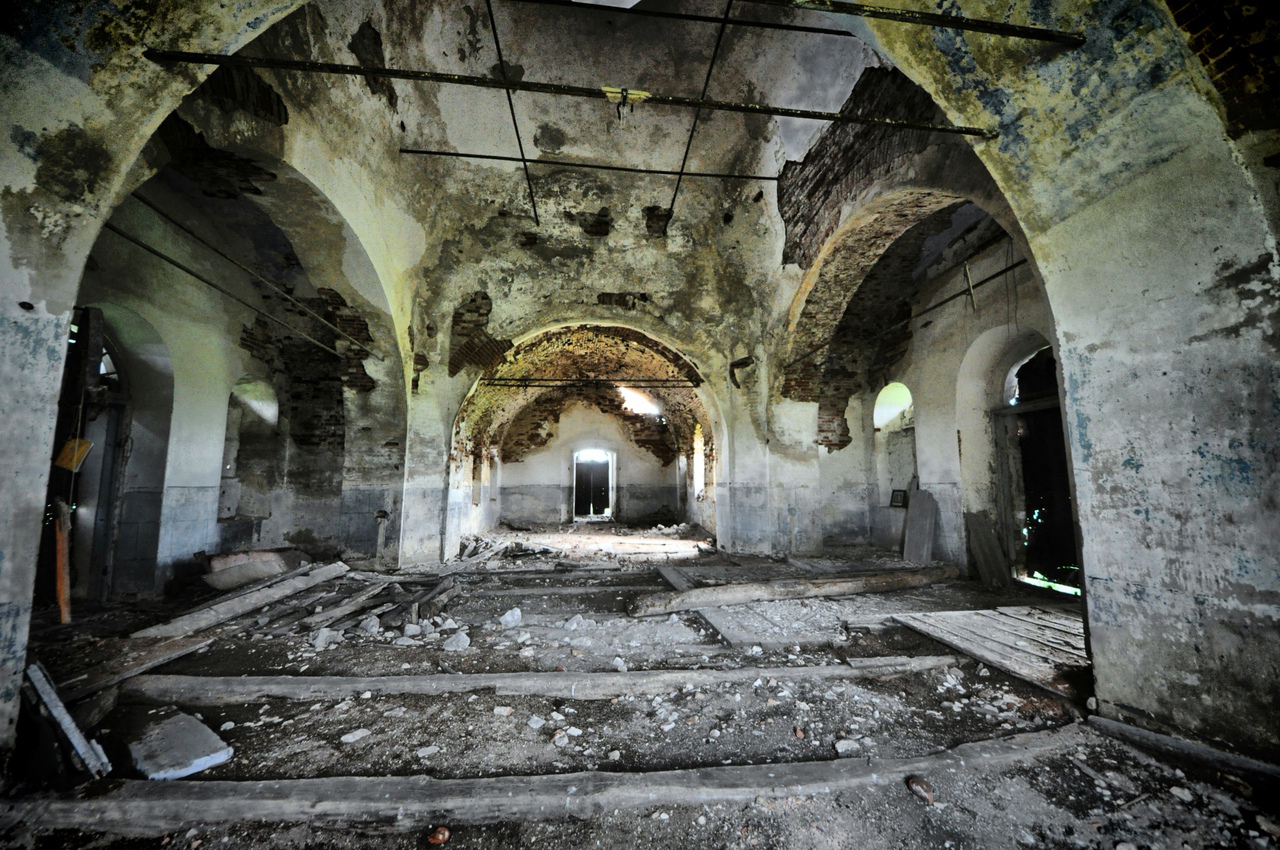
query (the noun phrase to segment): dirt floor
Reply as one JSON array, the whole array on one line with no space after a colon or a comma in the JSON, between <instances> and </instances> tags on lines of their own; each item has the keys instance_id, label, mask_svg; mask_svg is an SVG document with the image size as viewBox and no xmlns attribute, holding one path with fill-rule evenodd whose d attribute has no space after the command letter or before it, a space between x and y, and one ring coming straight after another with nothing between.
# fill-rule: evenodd
<instances>
[{"instance_id":1,"label":"dirt floor","mask_svg":"<svg viewBox=\"0 0 1280 850\"><path fill-rule=\"evenodd\" d=\"M1041 744L1027 758L990 765L981 759L924 761L913 788L900 776L874 776L858 789L794 796L774 787L748 800L624 805L579 818L503 822L500 805L488 822L403 823L391 814L374 823L204 823L159 833L138 822L128 836L86 828L49 828L35 807L0 835L3 846L50 848L426 848L439 825L449 828L449 847L862 848L1251 848L1280 847L1280 808L1273 787L1253 777L1164 761L1099 732L1085 720L1084 692L1075 703L892 623L892 614L1063 602L1034 588L992 593L967 580L887 593L731 606L763 632L759 641L731 645L696 611L638 620L625 612L638 595L671 590L657 568L674 563L759 575L790 570L853 571L893 567L894 558L868 549L844 549L795 565L763 558L730 558L709 548L698 528L640 530L594 525L497 533L473 544L471 558L380 575L357 570L312 591L307 605L282 616L290 599L235 620L208 646L149 672L180 676L397 677L508 673L612 673L666 670L740 671L721 683L591 700L481 692L420 695L362 692L296 700L267 698L236 704L180 703L235 749L233 759L180 782L251 781L360 776L453 779L595 773L630 774L727 766L855 760L869 767L943 753L960 745L1022 735ZM59 682L77 681L128 631L168 619L201 599L190 592L168 603L100 611L73 628L33 629L33 650ZM170 707L130 697L127 682L115 705L88 728L120 765L128 762L118 735ZM308 629L296 620L388 579L389 611L370 620L367 609L344 628ZM853 659L953 656L933 669L882 679L831 674ZM450 577L460 590L436 616L413 624L401 601ZM123 768L71 795L110 795L130 774ZM10 815L43 791L11 781Z\"/></svg>"}]
</instances>

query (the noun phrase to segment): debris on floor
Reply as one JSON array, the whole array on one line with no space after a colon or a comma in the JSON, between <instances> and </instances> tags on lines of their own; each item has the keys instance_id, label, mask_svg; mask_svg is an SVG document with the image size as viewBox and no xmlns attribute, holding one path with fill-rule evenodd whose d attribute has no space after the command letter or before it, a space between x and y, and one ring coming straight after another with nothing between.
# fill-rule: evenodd
<instances>
[{"instance_id":1,"label":"debris on floor","mask_svg":"<svg viewBox=\"0 0 1280 850\"><path fill-rule=\"evenodd\" d=\"M34 648L56 668L64 695L95 677L83 669L121 641L204 640L201 645L72 700L89 733L114 743L140 714L202 731L215 765L167 744L157 748L201 773L178 784L123 780L84 799L45 792L12 798L0 812L4 834L69 847L114 847L115 836L149 836L173 846L417 848L443 842L455 847L843 847L853 835L864 848L1114 847L1275 848L1279 811L1253 775L1174 766L1085 723L1081 694L1050 691L1010 674L995 660L943 643L902 623L941 611L1017 619L1010 630L1054 626L1051 641L1076 646L1072 616L1049 591L1014 587L991 591L961 580L847 596L752 601L636 618L628 612L646 595L775 581L812 583L919 569L880 551L850 548L822 557L786 560L699 552L700 529L652 534L596 529L496 530L466 560L376 574L343 569L285 594L230 593L180 617L156 608L73 637L65 631ZM139 619L202 625L178 638L120 638L149 625Z\"/></svg>"}]
</instances>

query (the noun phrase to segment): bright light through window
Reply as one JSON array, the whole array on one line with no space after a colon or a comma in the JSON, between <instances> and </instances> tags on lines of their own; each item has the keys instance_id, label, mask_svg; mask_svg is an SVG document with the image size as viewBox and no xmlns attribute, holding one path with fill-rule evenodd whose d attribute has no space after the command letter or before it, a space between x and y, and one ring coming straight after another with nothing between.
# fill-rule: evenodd
<instances>
[{"instance_id":1,"label":"bright light through window","mask_svg":"<svg viewBox=\"0 0 1280 850\"><path fill-rule=\"evenodd\" d=\"M638 414L655 415L660 412L658 406L647 396L635 390L624 387L618 387L619 391L623 398L623 405L625 409Z\"/></svg>"},{"instance_id":2,"label":"bright light through window","mask_svg":"<svg viewBox=\"0 0 1280 850\"><path fill-rule=\"evenodd\" d=\"M576 461L581 462L589 463L596 462L605 462L609 460L609 452L599 449L587 449L576 452Z\"/></svg>"}]
</instances>

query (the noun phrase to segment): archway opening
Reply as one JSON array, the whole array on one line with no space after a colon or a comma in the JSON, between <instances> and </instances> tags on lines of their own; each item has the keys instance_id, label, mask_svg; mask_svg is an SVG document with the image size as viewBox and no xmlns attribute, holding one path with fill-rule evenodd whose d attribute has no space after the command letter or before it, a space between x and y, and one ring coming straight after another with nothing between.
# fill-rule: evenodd
<instances>
[{"instance_id":1,"label":"archway opening","mask_svg":"<svg viewBox=\"0 0 1280 850\"><path fill-rule=\"evenodd\" d=\"M616 454L603 449L587 448L574 452L574 521L596 521L612 519L613 515Z\"/></svg>"},{"instance_id":2,"label":"archway opening","mask_svg":"<svg viewBox=\"0 0 1280 850\"><path fill-rule=\"evenodd\" d=\"M1044 347L1009 370L1005 383L1006 412L996 429L997 453L1007 491L1005 526L1016 530L1015 576L1022 581L1079 596L1083 581L1077 554L1075 534L1075 510L1071 492L1069 467L1060 406L1056 363L1051 348Z\"/></svg>"}]
</instances>

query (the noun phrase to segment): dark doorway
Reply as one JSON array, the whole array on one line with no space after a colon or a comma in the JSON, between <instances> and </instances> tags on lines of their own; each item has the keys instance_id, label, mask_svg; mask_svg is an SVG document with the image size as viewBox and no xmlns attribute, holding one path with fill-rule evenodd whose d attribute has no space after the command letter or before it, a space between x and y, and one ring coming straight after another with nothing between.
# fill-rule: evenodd
<instances>
[{"instance_id":1,"label":"dark doorway","mask_svg":"<svg viewBox=\"0 0 1280 850\"><path fill-rule=\"evenodd\" d=\"M611 492L611 459L606 453L598 451L582 451L575 456L574 517L607 517L612 515Z\"/></svg>"},{"instance_id":2,"label":"dark doorway","mask_svg":"<svg viewBox=\"0 0 1280 850\"><path fill-rule=\"evenodd\" d=\"M1045 348L1018 369L1015 404L1017 449L1021 471L1022 531L1025 575L1076 588L1081 587L1081 575L1076 556L1074 507L1071 496L1068 459L1059 403L1056 366L1051 349Z\"/></svg>"}]
</instances>

